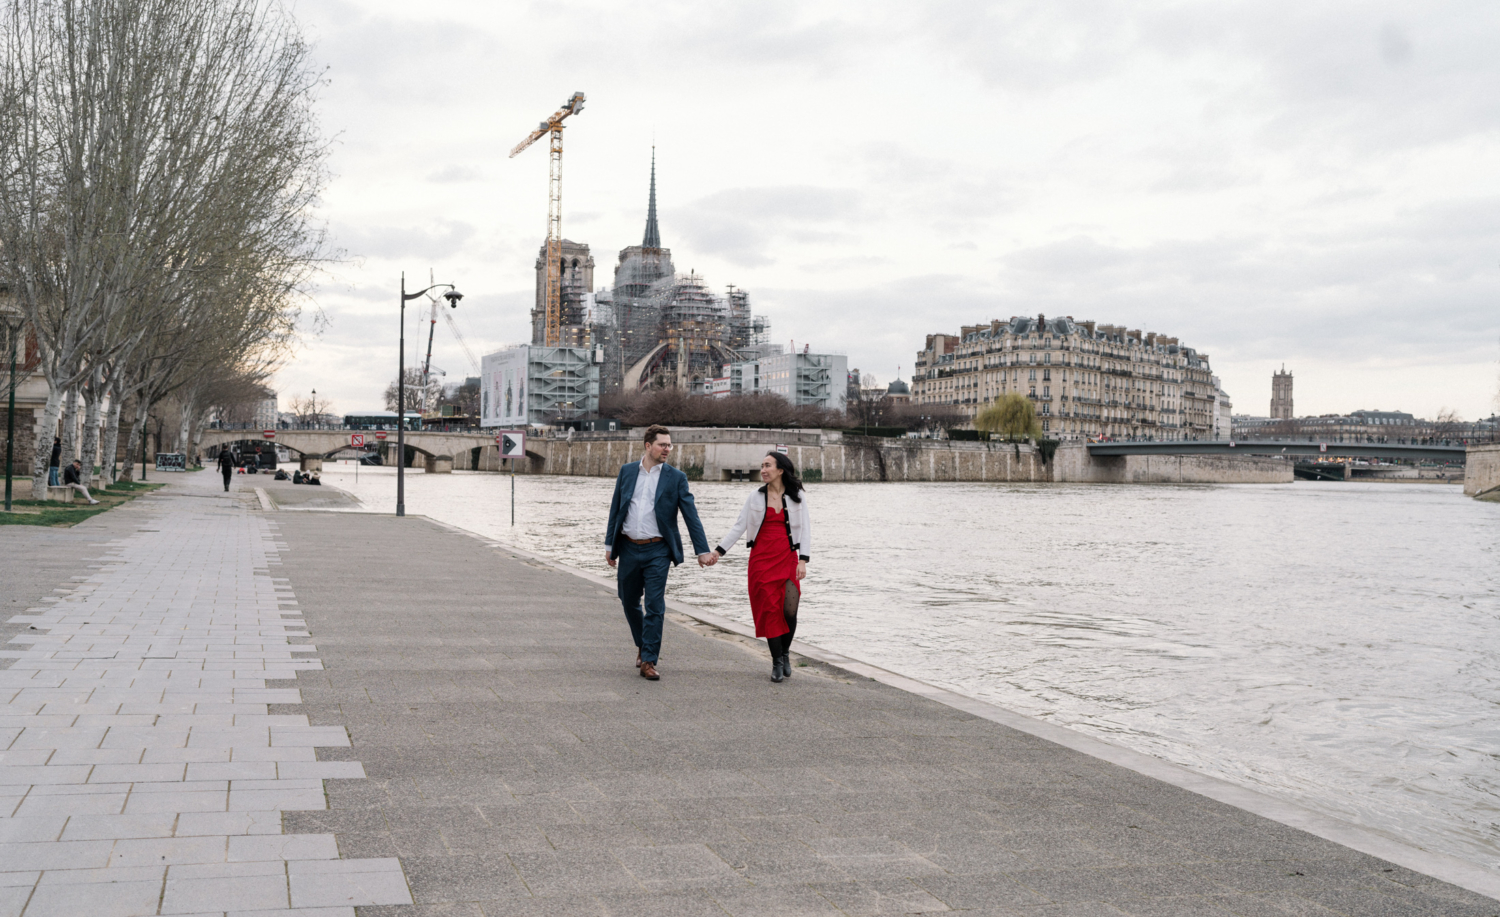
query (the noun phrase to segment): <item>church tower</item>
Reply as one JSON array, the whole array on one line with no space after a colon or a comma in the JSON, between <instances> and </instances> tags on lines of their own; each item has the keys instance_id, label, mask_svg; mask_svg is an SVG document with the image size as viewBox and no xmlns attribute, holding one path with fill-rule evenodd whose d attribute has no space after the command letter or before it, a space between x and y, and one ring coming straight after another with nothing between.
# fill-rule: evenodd
<instances>
[{"instance_id":1,"label":"church tower","mask_svg":"<svg viewBox=\"0 0 1500 917\"><path fill-rule=\"evenodd\" d=\"M1293 375L1284 369L1284 364L1281 370L1273 374L1272 387L1272 395L1270 407L1270 417L1274 420L1289 420L1294 418L1293 407Z\"/></svg>"}]
</instances>

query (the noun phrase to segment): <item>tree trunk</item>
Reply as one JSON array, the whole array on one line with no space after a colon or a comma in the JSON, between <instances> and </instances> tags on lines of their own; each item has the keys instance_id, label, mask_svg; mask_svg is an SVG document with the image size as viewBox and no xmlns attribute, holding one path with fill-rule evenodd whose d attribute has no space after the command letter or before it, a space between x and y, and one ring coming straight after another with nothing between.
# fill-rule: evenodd
<instances>
[{"instance_id":1,"label":"tree trunk","mask_svg":"<svg viewBox=\"0 0 1500 917\"><path fill-rule=\"evenodd\" d=\"M101 458L101 464L107 469L103 474L106 486L119 480L115 473L120 421L123 397L118 385L112 385L109 392L110 400L110 407L106 417Z\"/></svg>"},{"instance_id":2,"label":"tree trunk","mask_svg":"<svg viewBox=\"0 0 1500 917\"><path fill-rule=\"evenodd\" d=\"M124 457L121 479L127 481L133 481L137 443L141 431L144 427L150 407L142 397L138 403L131 419L124 445Z\"/></svg>"},{"instance_id":3,"label":"tree trunk","mask_svg":"<svg viewBox=\"0 0 1500 917\"><path fill-rule=\"evenodd\" d=\"M200 419L194 423L192 437L192 450L198 465L203 466L201 441L203 436L203 427L202 420Z\"/></svg>"},{"instance_id":4,"label":"tree trunk","mask_svg":"<svg viewBox=\"0 0 1500 917\"><path fill-rule=\"evenodd\" d=\"M32 499L40 501L47 497L48 473L52 444L52 440L55 435L62 402L62 392L49 386L48 396L44 406L42 422L37 428L33 454Z\"/></svg>"},{"instance_id":5,"label":"tree trunk","mask_svg":"<svg viewBox=\"0 0 1500 917\"><path fill-rule=\"evenodd\" d=\"M67 389L64 396L62 418L60 465L59 475L78 455L77 419L78 415L78 396L76 387Z\"/></svg>"},{"instance_id":6,"label":"tree trunk","mask_svg":"<svg viewBox=\"0 0 1500 917\"><path fill-rule=\"evenodd\" d=\"M93 368L88 385L84 389L84 423L81 453L82 462L81 479L85 487L94 487L93 472L98 451L100 415L103 401L103 367L97 365Z\"/></svg>"},{"instance_id":7,"label":"tree trunk","mask_svg":"<svg viewBox=\"0 0 1500 917\"><path fill-rule=\"evenodd\" d=\"M190 451L191 420L193 409L193 399L190 395L181 401L177 442L177 450L185 455L190 463L191 459Z\"/></svg>"},{"instance_id":8,"label":"tree trunk","mask_svg":"<svg viewBox=\"0 0 1500 917\"><path fill-rule=\"evenodd\" d=\"M124 455L118 480L129 482L134 481L134 453L131 447L136 437L137 421L132 414L125 433L123 450Z\"/></svg>"}]
</instances>

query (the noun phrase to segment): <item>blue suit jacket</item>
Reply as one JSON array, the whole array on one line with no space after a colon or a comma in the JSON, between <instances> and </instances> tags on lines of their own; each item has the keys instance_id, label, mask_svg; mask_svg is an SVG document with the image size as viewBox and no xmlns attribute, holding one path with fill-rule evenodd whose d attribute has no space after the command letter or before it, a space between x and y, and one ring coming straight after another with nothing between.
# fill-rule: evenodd
<instances>
[{"instance_id":1,"label":"blue suit jacket","mask_svg":"<svg viewBox=\"0 0 1500 917\"><path fill-rule=\"evenodd\" d=\"M677 517L680 511L687 524L696 556L707 553L710 549L690 491L687 476L675 467L663 464L655 502L655 511L658 527L670 550L672 562L680 565L685 558ZM619 472L611 504L605 540L612 558L618 557L625 537L622 532L629 504L633 497L640 466L638 461L624 465Z\"/></svg>"}]
</instances>

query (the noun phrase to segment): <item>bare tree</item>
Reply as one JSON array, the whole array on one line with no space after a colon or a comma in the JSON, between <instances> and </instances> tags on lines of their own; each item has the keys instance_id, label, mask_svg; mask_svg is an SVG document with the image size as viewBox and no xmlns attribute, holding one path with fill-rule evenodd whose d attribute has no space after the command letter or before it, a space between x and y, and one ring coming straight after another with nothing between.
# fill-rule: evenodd
<instances>
[{"instance_id":1,"label":"bare tree","mask_svg":"<svg viewBox=\"0 0 1500 917\"><path fill-rule=\"evenodd\" d=\"M184 384L182 366L204 367L262 360L295 322L294 296L321 252L323 238L309 216L323 177L324 149L310 107L318 76L308 67L306 46L284 7L247 0L0 0L0 280L8 283L39 338L49 394L38 436L51 437L64 396L70 390L134 397L137 424L144 422L155 399ZM241 329L233 341L247 348L224 360L225 346L209 346L213 329ZM33 492L45 489L45 458L34 465ZM245 321L265 318L270 304L271 324L247 329ZM237 308L247 290L257 309Z\"/></svg>"},{"instance_id":2,"label":"bare tree","mask_svg":"<svg viewBox=\"0 0 1500 917\"><path fill-rule=\"evenodd\" d=\"M442 389L441 382L435 377L428 379L424 388L423 374L420 367L407 367L406 372L406 393L405 406L407 411L413 411L417 405L424 403L436 403L441 394ZM383 395L387 411L398 411L398 395L396 382L393 380L387 387Z\"/></svg>"},{"instance_id":3,"label":"bare tree","mask_svg":"<svg viewBox=\"0 0 1500 917\"><path fill-rule=\"evenodd\" d=\"M314 392L305 397L294 397L290 403L290 408L297 417L299 423L307 424L320 422L322 415L326 413L331 403L326 399L320 398Z\"/></svg>"},{"instance_id":4,"label":"bare tree","mask_svg":"<svg viewBox=\"0 0 1500 917\"><path fill-rule=\"evenodd\" d=\"M470 378L459 384L444 386L442 398L439 402L439 406L452 405L456 412L474 422L480 415L481 387L478 378Z\"/></svg>"},{"instance_id":5,"label":"bare tree","mask_svg":"<svg viewBox=\"0 0 1500 917\"><path fill-rule=\"evenodd\" d=\"M1432 435L1438 439L1452 439L1461 437L1464 431L1464 424L1461 416L1456 410L1445 407L1440 409L1432 426Z\"/></svg>"}]
</instances>

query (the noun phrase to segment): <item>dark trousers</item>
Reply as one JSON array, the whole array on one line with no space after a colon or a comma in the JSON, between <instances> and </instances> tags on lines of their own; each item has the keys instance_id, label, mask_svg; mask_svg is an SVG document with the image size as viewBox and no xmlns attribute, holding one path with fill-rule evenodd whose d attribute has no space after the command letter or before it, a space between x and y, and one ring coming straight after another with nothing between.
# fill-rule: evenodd
<instances>
[{"instance_id":1,"label":"dark trousers","mask_svg":"<svg viewBox=\"0 0 1500 917\"><path fill-rule=\"evenodd\" d=\"M634 641L643 661L654 663L658 660L662 638L665 608L665 587L671 564L670 550L664 541L641 546L627 540L623 544L617 562L617 591Z\"/></svg>"},{"instance_id":2,"label":"dark trousers","mask_svg":"<svg viewBox=\"0 0 1500 917\"><path fill-rule=\"evenodd\" d=\"M232 469L225 468L222 472L225 492L227 492L230 488L232 473Z\"/></svg>"}]
</instances>

